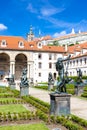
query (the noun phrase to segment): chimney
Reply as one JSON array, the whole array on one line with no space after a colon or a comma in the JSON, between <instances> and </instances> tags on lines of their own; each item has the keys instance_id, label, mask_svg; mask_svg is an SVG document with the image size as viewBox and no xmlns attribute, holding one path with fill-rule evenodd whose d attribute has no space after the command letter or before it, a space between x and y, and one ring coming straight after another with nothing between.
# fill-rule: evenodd
<instances>
[{"instance_id":1,"label":"chimney","mask_svg":"<svg viewBox=\"0 0 87 130\"><path fill-rule=\"evenodd\" d=\"M65 44L65 51L68 51L68 46L69 45Z\"/></svg>"}]
</instances>

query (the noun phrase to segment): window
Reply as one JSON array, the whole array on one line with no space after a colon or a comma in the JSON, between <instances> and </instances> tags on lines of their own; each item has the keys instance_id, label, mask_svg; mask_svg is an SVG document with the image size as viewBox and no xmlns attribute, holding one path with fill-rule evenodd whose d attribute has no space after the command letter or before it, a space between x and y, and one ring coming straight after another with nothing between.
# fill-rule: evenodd
<instances>
[{"instance_id":1,"label":"window","mask_svg":"<svg viewBox=\"0 0 87 130\"><path fill-rule=\"evenodd\" d=\"M73 61L73 66L75 66L75 61Z\"/></svg>"},{"instance_id":2,"label":"window","mask_svg":"<svg viewBox=\"0 0 87 130\"><path fill-rule=\"evenodd\" d=\"M86 58L84 58L84 64L86 64Z\"/></svg>"},{"instance_id":3,"label":"window","mask_svg":"<svg viewBox=\"0 0 87 130\"><path fill-rule=\"evenodd\" d=\"M52 67L52 63L49 63L49 69L53 68Z\"/></svg>"},{"instance_id":4,"label":"window","mask_svg":"<svg viewBox=\"0 0 87 130\"><path fill-rule=\"evenodd\" d=\"M37 44L38 48L42 48L42 43L40 42Z\"/></svg>"},{"instance_id":5,"label":"window","mask_svg":"<svg viewBox=\"0 0 87 130\"><path fill-rule=\"evenodd\" d=\"M78 67L78 60L76 60L77 65Z\"/></svg>"},{"instance_id":6,"label":"window","mask_svg":"<svg viewBox=\"0 0 87 130\"><path fill-rule=\"evenodd\" d=\"M40 54L38 54L38 59L42 59L42 55Z\"/></svg>"},{"instance_id":7,"label":"window","mask_svg":"<svg viewBox=\"0 0 87 130\"><path fill-rule=\"evenodd\" d=\"M6 47L6 40L2 40L1 45L2 47Z\"/></svg>"},{"instance_id":8,"label":"window","mask_svg":"<svg viewBox=\"0 0 87 130\"><path fill-rule=\"evenodd\" d=\"M41 77L41 73L38 73L38 76Z\"/></svg>"},{"instance_id":9,"label":"window","mask_svg":"<svg viewBox=\"0 0 87 130\"><path fill-rule=\"evenodd\" d=\"M70 66L72 66L72 61L70 61Z\"/></svg>"},{"instance_id":10,"label":"window","mask_svg":"<svg viewBox=\"0 0 87 130\"><path fill-rule=\"evenodd\" d=\"M38 68L41 69L42 67L42 63L40 61L38 64Z\"/></svg>"},{"instance_id":11,"label":"window","mask_svg":"<svg viewBox=\"0 0 87 130\"><path fill-rule=\"evenodd\" d=\"M49 54L49 60L52 60L52 54Z\"/></svg>"},{"instance_id":12,"label":"window","mask_svg":"<svg viewBox=\"0 0 87 130\"><path fill-rule=\"evenodd\" d=\"M19 43L19 47L22 48L24 47L24 44L21 40Z\"/></svg>"},{"instance_id":13,"label":"window","mask_svg":"<svg viewBox=\"0 0 87 130\"><path fill-rule=\"evenodd\" d=\"M82 65L82 59L80 59L80 65Z\"/></svg>"},{"instance_id":14,"label":"window","mask_svg":"<svg viewBox=\"0 0 87 130\"><path fill-rule=\"evenodd\" d=\"M41 45L43 44L39 43L39 47L41 47Z\"/></svg>"}]
</instances>

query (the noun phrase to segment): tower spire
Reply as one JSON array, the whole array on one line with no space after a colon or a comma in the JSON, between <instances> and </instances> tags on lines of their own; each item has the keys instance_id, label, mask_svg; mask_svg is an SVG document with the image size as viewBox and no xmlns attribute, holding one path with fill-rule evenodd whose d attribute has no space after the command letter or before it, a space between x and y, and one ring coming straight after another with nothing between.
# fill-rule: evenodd
<instances>
[{"instance_id":1,"label":"tower spire","mask_svg":"<svg viewBox=\"0 0 87 130\"><path fill-rule=\"evenodd\" d=\"M30 25L30 34L33 35L33 32L32 25Z\"/></svg>"},{"instance_id":2,"label":"tower spire","mask_svg":"<svg viewBox=\"0 0 87 130\"><path fill-rule=\"evenodd\" d=\"M32 27L32 25L30 25L30 31L27 35L27 41L30 41L34 40L34 35Z\"/></svg>"}]
</instances>

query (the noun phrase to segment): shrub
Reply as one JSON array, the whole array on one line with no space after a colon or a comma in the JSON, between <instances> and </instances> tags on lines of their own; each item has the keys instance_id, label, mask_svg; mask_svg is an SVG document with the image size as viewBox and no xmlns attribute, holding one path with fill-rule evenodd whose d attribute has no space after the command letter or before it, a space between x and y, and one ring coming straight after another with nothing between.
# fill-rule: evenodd
<instances>
[{"instance_id":1,"label":"shrub","mask_svg":"<svg viewBox=\"0 0 87 130\"><path fill-rule=\"evenodd\" d=\"M36 116L40 119L41 119L46 122L48 122L48 115L39 110L36 111Z\"/></svg>"},{"instance_id":2,"label":"shrub","mask_svg":"<svg viewBox=\"0 0 87 130\"><path fill-rule=\"evenodd\" d=\"M10 112L7 113L8 119L10 121L12 121L12 117Z\"/></svg>"},{"instance_id":3,"label":"shrub","mask_svg":"<svg viewBox=\"0 0 87 130\"><path fill-rule=\"evenodd\" d=\"M65 121L67 122L63 125L70 130L83 130L83 128L82 127L78 125L73 123L74 122L69 121Z\"/></svg>"},{"instance_id":4,"label":"shrub","mask_svg":"<svg viewBox=\"0 0 87 130\"><path fill-rule=\"evenodd\" d=\"M81 125L82 126L87 127L87 121L81 118L74 115L71 115L71 120L72 120L77 123Z\"/></svg>"},{"instance_id":5,"label":"shrub","mask_svg":"<svg viewBox=\"0 0 87 130\"><path fill-rule=\"evenodd\" d=\"M14 112L13 114L13 118L14 122L16 120L18 120L17 114Z\"/></svg>"}]
</instances>

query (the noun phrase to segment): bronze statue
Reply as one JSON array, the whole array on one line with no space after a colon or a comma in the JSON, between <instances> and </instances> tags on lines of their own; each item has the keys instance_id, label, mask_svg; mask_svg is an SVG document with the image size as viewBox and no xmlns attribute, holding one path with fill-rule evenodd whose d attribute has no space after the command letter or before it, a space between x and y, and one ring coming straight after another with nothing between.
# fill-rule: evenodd
<instances>
[{"instance_id":1,"label":"bronze statue","mask_svg":"<svg viewBox=\"0 0 87 130\"><path fill-rule=\"evenodd\" d=\"M83 82L82 79L82 72L80 68L76 69L77 71L77 77L78 75L77 79L77 83L82 83Z\"/></svg>"},{"instance_id":2,"label":"bronze statue","mask_svg":"<svg viewBox=\"0 0 87 130\"><path fill-rule=\"evenodd\" d=\"M28 87L29 86L29 82L27 78L27 69L25 69L27 68L23 69L22 76L21 75L21 80L20 87Z\"/></svg>"},{"instance_id":3,"label":"bronze statue","mask_svg":"<svg viewBox=\"0 0 87 130\"><path fill-rule=\"evenodd\" d=\"M58 58L57 62L56 63L56 71L58 71L59 79L59 83L58 81L57 86L55 92L59 93L64 92L66 93L66 83L69 82L70 78L69 80L67 76L65 79L64 67L63 62L64 61L68 60L68 62L67 62L68 64L71 56L70 54L66 59Z\"/></svg>"},{"instance_id":4,"label":"bronze statue","mask_svg":"<svg viewBox=\"0 0 87 130\"><path fill-rule=\"evenodd\" d=\"M54 82L52 75L51 71L50 73L49 71L48 81L48 85L52 85Z\"/></svg>"}]
</instances>

